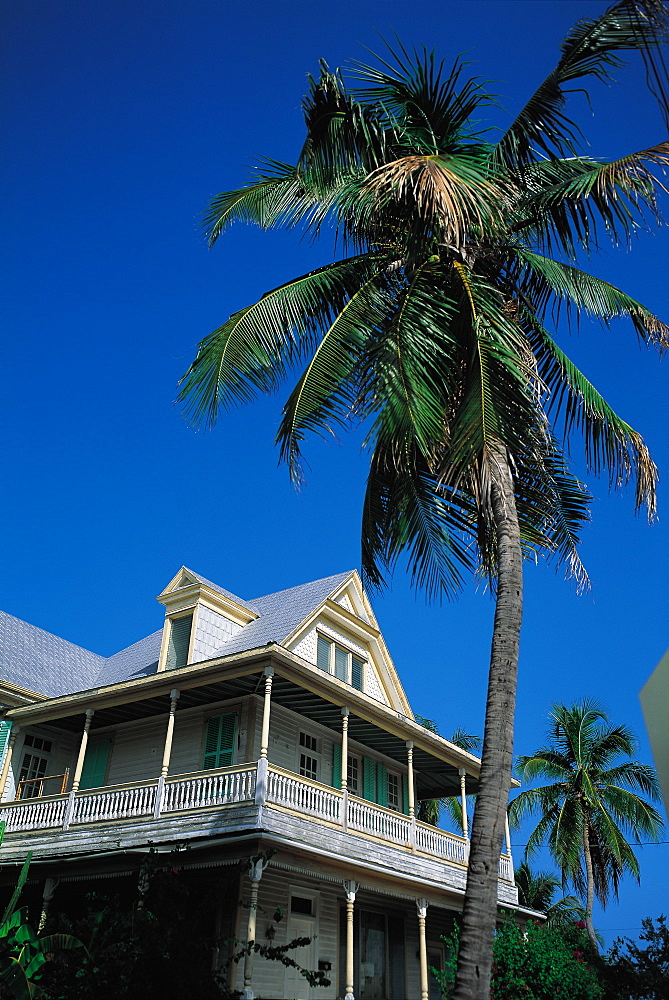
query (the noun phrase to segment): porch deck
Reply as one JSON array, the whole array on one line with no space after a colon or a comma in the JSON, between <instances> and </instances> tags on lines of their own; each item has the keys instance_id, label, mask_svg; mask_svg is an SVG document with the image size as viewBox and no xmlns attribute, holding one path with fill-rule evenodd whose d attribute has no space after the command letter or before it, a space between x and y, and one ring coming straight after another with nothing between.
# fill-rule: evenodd
<instances>
[{"instance_id":1,"label":"porch deck","mask_svg":"<svg viewBox=\"0 0 669 1000\"><path fill-rule=\"evenodd\" d=\"M60 842L81 848L89 840L92 846L104 826L105 842L111 837L120 846L156 837L156 823L173 837L176 830L180 840L202 836L204 827L210 833L238 830L245 825L260 825L264 809L284 814L281 825L289 830L291 816L300 828L300 836L305 837L305 824L313 831L316 842L328 831L355 836L398 851L421 856L457 867L461 873L457 881L463 878L468 858L468 843L462 838L399 813L297 775L262 760L256 763L172 776L152 780L3 803L0 807L0 822L5 824L2 854L10 855L28 845L38 851L40 843L53 852ZM513 885L513 867L510 857L500 856L499 878ZM50 833L48 839L38 836L42 831Z\"/></svg>"}]
</instances>

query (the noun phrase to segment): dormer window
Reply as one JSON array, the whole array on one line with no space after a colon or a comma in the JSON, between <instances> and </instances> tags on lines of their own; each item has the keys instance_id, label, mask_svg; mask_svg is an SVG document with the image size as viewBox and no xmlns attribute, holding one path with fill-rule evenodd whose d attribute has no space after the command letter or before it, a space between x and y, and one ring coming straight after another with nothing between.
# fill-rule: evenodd
<instances>
[{"instance_id":1,"label":"dormer window","mask_svg":"<svg viewBox=\"0 0 669 1000\"><path fill-rule=\"evenodd\" d=\"M188 662L193 618L193 614L191 613L168 620L170 629L165 669L172 670L185 666Z\"/></svg>"},{"instance_id":2,"label":"dormer window","mask_svg":"<svg viewBox=\"0 0 669 1000\"><path fill-rule=\"evenodd\" d=\"M330 673L359 690L364 690L364 671L365 661L341 645L319 634L317 641L317 666L326 672Z\"/></svg>"}]
</instances>

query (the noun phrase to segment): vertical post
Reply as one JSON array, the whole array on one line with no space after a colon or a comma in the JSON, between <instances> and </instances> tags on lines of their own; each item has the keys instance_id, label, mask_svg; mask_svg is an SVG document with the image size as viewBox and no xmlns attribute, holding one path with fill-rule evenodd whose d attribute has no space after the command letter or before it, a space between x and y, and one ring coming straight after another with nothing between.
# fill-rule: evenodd
<instances>
[{"instance_id":1,"label":"vertical post","mask_svg":"<svg viewBox=\"0 0 669 1000\"><path fill-rule=\"evenodd\" d=\"M46 922L51 901L53 896L60 879L48 877L45 881L43 893L42 906L38 927L38 933L42 932Z\"/></svg>"},{"instance_id":2,"label":"vertical post","mask_svg":"<svg viewBox=\"0 0 669 1000\"><path fill-rule=\"evenodd\" d=\"M14 746L20 729L18 726L13 725L10 734L5 758L0 776L0 801L4 801L6 789Z\"/></svg>"},{"instance_id":3,"label":"vertical post","mask_svg":"<svg viewBox=\"0 0 669 1000\"><path fill-rule=\"evenodd\" d=\"M513 857L512 856L511 845L510 830L509 826L508 813L505 816L505 830L506 852L509 858Z\"/></svg>"},{"instance_id":4,"label":"vertical post","mask_svg":"<svg viewBox=\"0 0 669 1000\"><path fill-rule=\"evenodd\" d=\"M346 932L345 997L349 1000L354 1000L354 905L358 887L354 880L344 881L344 886L346 893Z\"/></svg>"},{"instance_id":5,"label":"vertical post","mask_svg":"<svg viewBox=\"0 0 669 1000\"><path fill-rule=\"evenodd\" d=\"M466 768L460 767L458 772L460 777L462 825L463 837L467 842L469 838L467 809L466 788Z\"/></svg>"},{"instance_id":6,"label":"vertical post","mask_svg":"<svg viewBox=\"0 0 669 1000\"><path fill-rule=\"evenodd\" d=\"M428 1000L429 994L428 972L426 938L426 916L428 903L426 899L421 898L416 900L418 918L419 934L419 948L420 978L421 1000Z\"/></svg>"},{"instance_id":7,"label":"vertical post","mask_svg":"<svg viewBox=\"0 0 669 1000\"><path fill-rule=\"evenodd\" d=\"M410 835L410 847L415 851L416 837L415 796L414 783L413 756L413 741L406 741L407 755L407 771L408 799L409 817L411 822Z\"/></svg>"},{"instance_id":8,"label":"vertical post","mask_svg":"<svg viewBox=\"0 0 669 1000\"><path fill-rule=\"evenodd\" d=\"M349 708L345 705L341 710L342 719L341 778L342 804L342 823L343 831L347 833L348 825L348 730Z\"/></svg>"},{"instance_id":9,"label":"vertical post","mask_svg":"<svg viewBox=\"0 0 669 1000\"><path fill-rule=\"evenodd\" d=\"M259 883L266 865L261 858L249 864L249 876L251 880L251 889L247 930L247 944L248 950L244 960L244 987L242 993L243 1000L253 1000L254 996L252 985L253 963L254 951L253 946L255 942L258 903Z\"/></svg>"},{"instance_id":10,"label":"vertical post","mask_svg":"<svg viewBox=\"0 0 669 1000\"><path fill-rule=\"evenodd\" d=\"M181 692L176 688L171 690L170 695L170 706L160 776L159 776L154 807L154 818L159 818L162 809L164 793L165 782L169 768L173 740L176 706Z\"/></svg>"},{"instance_id":11,"label":"vertical post","mask_svg":"<svg viewBox=\"0 0 669 1000\"><path fill-rule=\"evenodd\" d=\"M268 755L269 732L272 682L274 673L274 669L271 665L264 669L265 684L262 727L261 738L260 758L267 759Z\"/></svg>"},{"instance_id":12,"label":"vertical post","mask_svg":"<svg viewBox=\"0 0 669 1000\"><path fill-rule=\"evenodd\" d=\"M64 831L68 829L71 821L76 793L79 787L87 746L89 733L94 712L94 710L89 708L85 713L85 718L84 729L82 735L71 788L65 812L63 827Z\"/></svg>"}]
</instances>

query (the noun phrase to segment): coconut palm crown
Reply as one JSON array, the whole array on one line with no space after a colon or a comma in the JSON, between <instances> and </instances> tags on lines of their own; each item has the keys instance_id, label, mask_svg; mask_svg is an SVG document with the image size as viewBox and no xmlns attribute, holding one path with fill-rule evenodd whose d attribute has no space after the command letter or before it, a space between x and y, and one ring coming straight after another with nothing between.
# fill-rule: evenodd
<instances>
[{"instance_id":1,"label":"coconut palm crown","mask_svg":"<svg viewBox=\"0 0 669 1000\"><path fill-rule=\"evenodd\" d=\"M550 779L550 784L521 791L511 804L510 815L515 824L530 815L540 814L539 822L527 841L526 856L531 857L541 845L546 844L562 873L563 885L570 880L579 894L586 896L586 922L592 943L596 947L592 916L594 896L604 907L611 893L617 897L620 878L626 871L639 880L639 864L628 839L640 844L642 836L655 842L664 825L660 814L647 799L658 801L660 796L656 774L653 768L630 758L636 750L636 738L626 726L611 726L604 711L593 702L587 700L570 707L559 705L552 709L548 744L531 755L519 757L518 772L523 780Z\"/></svg>"},{"instance_id":2,"label":"coconut palm crown","mask_svg":"<svg viewBox=\"0 0 669 1000\"><path fill-rule=\"evenodd\" d=\"M562 561L582 586L587 579L577 551L579 531L588 513L588 494L567 467L559 439L575 430L582 434L589 467L608 474L612 487L635 481L636 506L654 512L656 470L641 436L617 414L559 346L554 328L561 317L591 316L605 325L626 316L642 343L661 347L669 343L669 329L643 304L578 265L607 236L618 246L655 221L660 171L669 164L669 143L663 141L609 163L581 153L579 130L566 114L567 95L592 79L609 81L625 50L641 51L653 90L663 97L661 46L667 36L666 9L661 0L622 0L597 18L578 21L562 44L558 64L501 135L479 125L494 100L480 80L466 78L460 61L449 70L427 50L409 52L400 46L374 65L356 64L348 77L323 63L303 102L306 138L295 163L262 160L248 184L214 198L205 219L211 245L234 222L296 229L307 236L336 235L337 258L278 287L238 311L202 342L180 389L186 413L195 423L214 424L224 409L277 390L298 366L302 370L284 408L276 440L296 482L301 480L301 451L307 435L335 433L363 422L371 462L362 513L362 568L366 586L379 587L400 557L406 560L414 583L437 595L456 593L470 572L486 573L497 597L481 771L471 842L456 998L488 996L498 863L513 762L513 719L522 606L522 555L546 554Z\"/></svg>"}]
</instances>

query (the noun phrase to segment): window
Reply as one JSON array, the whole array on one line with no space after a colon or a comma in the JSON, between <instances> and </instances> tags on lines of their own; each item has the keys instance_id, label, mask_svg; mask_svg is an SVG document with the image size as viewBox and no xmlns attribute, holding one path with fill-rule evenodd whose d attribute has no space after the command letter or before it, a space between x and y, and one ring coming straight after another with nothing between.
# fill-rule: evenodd
<instances>
[{"instance_id":1,"label":"window","mask_svg":"<svg viewBox=\"0 0 669 1000\"><path fill-rule=\"evenodd\" d=\"M360 762L358 757L350 755L348 756L347 777L347 785L348 791L354 794L357 794L359 789L359 782Z\"/></svg>"},{"instance_id":2,"label":"window","mask_svg":"<svg viewBox=\"0 0 669 1000\"><path fill-rule=\"evenodd\" d=\"M314 900L311 898L303 897L292 895L290 908L292 913L296 913L309 916L314 916Z\"/></svg>"},{"instance_id":3,"label":"window","mask_svg":"<svg viewBox=\"0 0 669 1000\"><path fill-rule=\"evenodd\" d=\"M19 782L28 782L20 787L21 798L39 797L41 790L41 783L38 779L42 778L47 774L48 757L37 753L29 752L24 754L19 774ZM40 745L35 749L42 749L42 744L46 749L47 754L51 749L51 742L40 738L27 735L24 742L24 746L32 747L33 740Z\"/></svg>"},{"instance_id":4,"label":"window","mask_svg":"<svg viewBox=\"0 0 669 1000\"><path fill-rule=\"evenodd\" d=\"M236 726L236 713L228 713L210 717L207 721L206 725L203 761L203 769L210 769L226 767L233 764Z\"/></svg>"},{"instance_id":5,"label":"window","mask_svg":"<svg viewBox=\"0 0 669 1000\"><path fill-rule=\"evenodd\" d=\"M193 619L193 613L170 619L169 623L170 631L166 661L165 669L170 670L177 669L184 666L188 663L188 657Z\"/></svg>"},{"instance_id":6,"label":"window","mask_svg":"<svg viewBox=\"0 0 669 1000\"><path fill-rule=\"evenodd\" d=\"M388 808L399 811L401 807L401 792L399 775L389 772L387 773L387 804Z\"/></svg>"},{"instance_id":7,"label":"window","mask_svg":"<svg viewBox=\"0 0 669 1000\"><path fill-rule=\"evenodd\" d=\"M317 664L319 668L334 675L359 690L364 690L364 670L365 662L346 648L319 634L317 640Z\"/></svg>"},{"instance_id":8,"label":"window","mask_svg":"<svg viewBox=\"0 0 669 1000\"><path fill-rule=\"evenodd\" d=\"M299 757L299 775L315 780L318 780L318 758L314 755L318 753L318 739L309 733L300 732L299 737L299 743L300 747L311 752L307 753L301 751Z\"/></svg>"}]
</instances>

